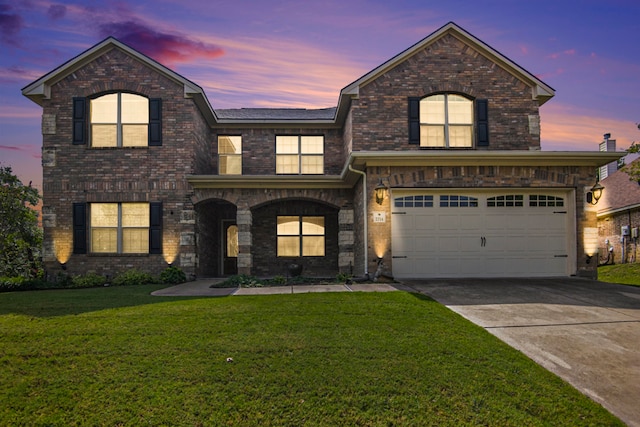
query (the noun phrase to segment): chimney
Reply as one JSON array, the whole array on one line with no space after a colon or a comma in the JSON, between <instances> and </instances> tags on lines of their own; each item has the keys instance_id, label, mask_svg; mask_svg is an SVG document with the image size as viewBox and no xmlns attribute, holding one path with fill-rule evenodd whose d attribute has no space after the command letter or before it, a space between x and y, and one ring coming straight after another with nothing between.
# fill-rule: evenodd
<instances>
[{"instance_id":1,"label":"chimney","mask_svg":"<svg viewBox=\"0 0 640 427\"><path fill-rule=\"evenodd\" d=\"M616 152L616 139L611 139L611 134L606 132L603 136L605 140L599 144L599 151L604 152ZM612 162L599 168L599 179L601 180L612 174L617 171L618 166L617 162Z\"/></svg>"}]
</instances>

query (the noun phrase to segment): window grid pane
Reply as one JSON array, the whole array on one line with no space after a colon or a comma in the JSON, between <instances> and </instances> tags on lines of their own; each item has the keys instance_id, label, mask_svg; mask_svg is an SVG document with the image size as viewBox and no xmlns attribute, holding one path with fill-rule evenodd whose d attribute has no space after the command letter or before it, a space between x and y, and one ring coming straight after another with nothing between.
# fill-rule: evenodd
<instances>
[{"instance_id":1,"label":"window grid pane","mask_svg":"<svg viewBox=\"0 0 640 427\"><path fill-rule=\"evenodd\" d=\"M324 244L325 240L324 236L302 236L302 256L325 256Z\"/></svg>"},{"instance_id":2,"label":"window grid pane","mask_svg":"<svg viewBox=\"0 0 640 427\"><path fill-rule=\"evenodd\" d=\"M300 254L300 250L299 246L300 244L299 237L297 236L286 237L278 236L277 239L277 256L282 257L298 257Z\"/></svg>"},{"instance_id":3,"label":"window grid pane","mask_svg":"<svg viewBox=\"0 0 640 427\"><path fill-rule=\"evenodd\" d=\"M301 174L323 174L323 156L313 155L302 155L301 158Z\"/></svg>"},{"instance_id":4,"label":"window grid pane","mask_svg":"<svg viewBox=\"0 0 640 427\"><path fill-rule=\"evenodd\" d=\"M276 155L276 174L299 174L299 155Z\"/></svg>"},{"instance_id":5,"label":"window grid pane","mask_svg":"<svg viewBox=\"0 0 640 427\"><path fill-rule=\"evenodd\" d=\"M242 145L241 136L218 136L218 154L242 154Z\"/></svg>"},{"instance_id":6,"label":"window grid pane","mask_svg":"<svg viewBox=\"0 0 640 427\"><path fill-rule=\"evenodd\" d=\"M300 150L301 154L323 154L324 137L320 136L302 136L301 141Z\"/></svg>"},{"instance_id":7,"label":"window grid pane","mask_svg":"<svg viewBox=\"0 0 640 427\"><path fill-rule=\"evenodd\" d=\"M92 147L117 147L117 125L94 124L91 126L92 136Z\"/></svg>"},{"instance_id":8,"label":"window grid pane","mask_svg":"<svg viewBox=\"0 0 640 427\"><path fill-rule=\"evenodd\" d=\"M91 228L91 252L96 253L117 253L117 228Z\"/></svg>"},{"instance_id":9,"label":"window grid pane","mask_svg":"<svg viewBox=\"0 0 640 427\"><path fill-rule=\"evenodd\" d=\"M148 228L127 228L122 230L122 253L147 253L149 246L149 232Z\"/></svg>"},{"instance_id":10,"label":"window grid pane","mask_svg":"<svg viewBox=\"0 0 640 427\"><path fill-rule=\"evenodd\" d=\"M219 155L219 175L242 175L242 157L239 155Z\"/></svg>"},{"instance_id":11,"label":"window grid pane","mask_svg":"<svg viewBox=\"0 0 640 427\"><path fill-rule=\"evenodd\" d=\"M297 136L276 136L276 154L299 154L299 144Z\"/></svg>"},{"instance_id":12,"label":"window grid pane","mask_svg":"<svg viewBox=\"0 0 640 427\"><path fill-rule=\"evenodd\" d=\"M149 114L149 108L148 99L138 95L126 93L121 93L121 122L124 124L148 124Z\"/></svg>"},{"instance_id":13,"label":"window grid pane","mask_svg":"<svg viewBox=\"0 0 640 427\"><path fill-rule=\"evenodd\" d=\"M148 146L148 127L146 124L142 125L136 125L122 125L122 140L123 138L122 145L125 146Z\"/></svg>"}]
</instances>

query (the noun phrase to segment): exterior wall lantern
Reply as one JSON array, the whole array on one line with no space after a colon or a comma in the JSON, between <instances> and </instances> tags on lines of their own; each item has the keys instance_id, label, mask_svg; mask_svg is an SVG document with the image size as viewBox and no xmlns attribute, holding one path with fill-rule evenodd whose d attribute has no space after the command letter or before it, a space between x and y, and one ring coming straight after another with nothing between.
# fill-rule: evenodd
<instances>
[{"instance_id":1,"label":"exterior wall lantern","mask_svg":"<svg viewBox=\"0 0 640 427\"><path fill-rule=\"evenodd\" d=\"M377 204L381 205L384 201L385 195L387 188L383 183L381 178L379 178L379 180L375 188L374 189L375 199Z\"/></svg>"},{"instance_id":2,"label":"exterior wall lantern","mask_svg":"<svg viewBox=\"0 0 640 427\"><path fill-rule=\"evenodd\" d=\"M587 202L593 205L596 205L601 197L604 189L605 187L600 184L598 180L595 185L591 188L589 192L587 192L586 198Z\"/></svg>"}]
</instances>

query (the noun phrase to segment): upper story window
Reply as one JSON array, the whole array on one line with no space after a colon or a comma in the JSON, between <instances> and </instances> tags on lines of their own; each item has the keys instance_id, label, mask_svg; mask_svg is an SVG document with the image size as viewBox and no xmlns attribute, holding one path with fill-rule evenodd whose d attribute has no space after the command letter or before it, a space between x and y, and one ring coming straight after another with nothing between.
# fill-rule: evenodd
<instances>
[{"instance_id":1,"label":"upper story window","mask_svg":"<svg viewBox=\"0 0 640 427\"><path fill-rule=\"evenodd\" d=\"M218 171L219 175L242 175L242 136L222 136L222 135L218 137Z\"/></svg>"},{"instance_id":2,"label":"upper story window","mask_svg":"<svg viewBox=\"0 0 640 427\"><path fill-rule=\"evenodd\" d=\"M441 93L420 98L414 97L409 97L409 143L418 145L425 148L471 148L475 146L480 147L489 145L488 121L488 101L484 99L473 100L461 95L450 93Z\"/></svg>"},{"instance_id":3,"label":"upper story window","mask_svg":"<svg viewBox=\"0 0 640 427\"><path fill-rule=\"evenodd\" d=\"M439 94L423 98L420 102L420 147L440 147L444 148L467 147L473 147L473 102L463 96L452 94Z\"/></svg>"},{"instance_id":4,"label":"upper story window","mask_svg":"<svg viewBox=\"0 0 640 427\"><path fill-rule=\"evenodd\" d=\"M128 93L116 93L102 96L91 100L90 105L91 143L92 147L125 147L148 146L149 101L146 97Z\"/></svg>"},{"instance_id":5,"label":"upper story window","mask_svg":"<svg viewBox=\"0 0 640 427\"><path fill-rule=\"evenodd\" d=\"M123 93L106 94L95 98L73 98L72 141L73 145L83 145L90 141L90 145L97 148L110 147L129 147L162 146L162 103L160 98L150 98L130 93Z\"/></svg>"},{"instance_id":6,"label":"upper story window","mask_svg":"<svg viewBox=\"0 0 640 427\"><path fill-rule=\"evenodd\" d=\"M324 136L276 136L276 174L323 174L324 168Z\"/></svg>"}]
</instances>

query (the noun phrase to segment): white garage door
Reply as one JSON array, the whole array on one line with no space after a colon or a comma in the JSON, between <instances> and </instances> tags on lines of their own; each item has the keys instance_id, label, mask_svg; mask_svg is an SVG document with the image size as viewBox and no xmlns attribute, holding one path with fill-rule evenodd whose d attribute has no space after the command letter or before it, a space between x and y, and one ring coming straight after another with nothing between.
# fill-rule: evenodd
<instances>
[{"instance_id":1,"label":"white garage door","mask_svg":"<svg viewBox=\"0 0 640 427\"><path fill-rule=\"evenodd\" d=\"M569 192L538 190L531 193L523 190L511 190L507 192L479 193L461 191L429 192L410 192L395 190L392 196L392 266L394 276L398 278L497 277L546 277L571 275L575 257L571 250L576 235L572 231L574 213Z\"/></svg>"}]
</instances>

